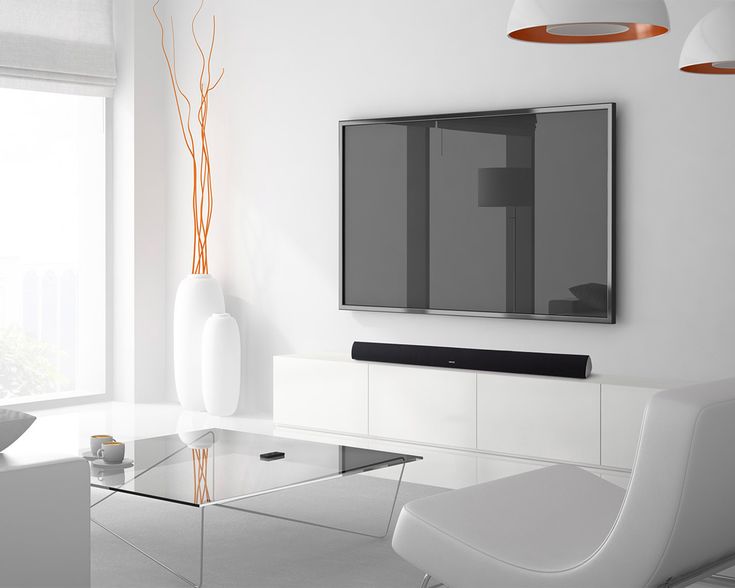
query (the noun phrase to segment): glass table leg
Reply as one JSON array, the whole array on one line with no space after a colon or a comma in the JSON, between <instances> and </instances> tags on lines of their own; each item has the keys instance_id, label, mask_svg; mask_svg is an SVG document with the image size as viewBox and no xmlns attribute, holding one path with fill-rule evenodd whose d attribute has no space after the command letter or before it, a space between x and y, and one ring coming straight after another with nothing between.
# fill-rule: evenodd
<instances>
[{"instance_id":1,"label":"glass table leg","mask_svg":"<svg viewBox=\"0 0 735 588\"><path fill-rule=\"evenodd\" d=\"M194 588L202 588L203 584L204 562L204 540L205 518L204 508L200 508L200 530L199 553L199 574L198 583L180 574L147 552L109 528L95 519L90 517L91 522L92 522L118 539L142 555Z\"/></svg>"},{"instance_id":2,"label":"glass table leg","mask_svg":"<svg viewBox=\"0 0 735 588\"><path fill-rule=\"evenodd\" d=\"M382 539L386 537L389 531L396 505L397 499L405 468L406 463L402 462L401 469L396 484L386 525L385 530L382 534L376 534L335 526L269 513L234 506L222 502L210 505L210 507L218 507L271 518L308 525L321 528L349 533L378 539ZM246 499L237 499L240 500L248 500Z\"/></svg>"}]
</instances>

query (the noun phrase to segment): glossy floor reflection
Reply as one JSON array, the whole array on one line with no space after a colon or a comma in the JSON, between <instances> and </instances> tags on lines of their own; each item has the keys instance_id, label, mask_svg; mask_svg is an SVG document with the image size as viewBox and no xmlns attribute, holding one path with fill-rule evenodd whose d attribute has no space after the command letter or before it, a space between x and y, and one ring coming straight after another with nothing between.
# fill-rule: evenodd
<instances>
[{"instance_id":1,"label":"glossy floor reflection","mask_svg":"<svg viewBox=\"0 0 735 588\"><path fill-rule=\"evenodd\" d=\"M422 573L393 553L389 536L381 540L217 508L208 510L205 531L205 586L222 588L248 586L257 588L316 587L364 588L378 586L414 588L420 584ZM96 515L107 524L189 577L197 576L198 530L196 509L122 495L114 497L100 506ZM335 484L321 489L324 500L315 501L313 492L292 492L288 497L286 514L326 520L331 523L370 528L384 508L384 495L392 486L391 481L365 476L355 476L342 480L347 484ZM133 586L162 588L186 586L182 582L135 552L107 533L92 526L92 584L94 588L119 588ZM398 499L400 507L405 501L442 491L442 489L408 483L402 486ZM240 506L279 512L281 504L275 499ZM362 507L354 508L358 498ZM93 497L102 495L95 489Z\"/></svg>"}]
</instances>

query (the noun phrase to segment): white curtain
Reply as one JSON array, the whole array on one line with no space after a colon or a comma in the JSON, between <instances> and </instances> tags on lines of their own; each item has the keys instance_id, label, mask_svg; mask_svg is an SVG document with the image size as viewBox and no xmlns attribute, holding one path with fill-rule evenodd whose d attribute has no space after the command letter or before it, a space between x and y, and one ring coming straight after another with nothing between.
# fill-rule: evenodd
<instances>
[{"instance_id":1,"label":"white curtain","mask_svg":"<svg viewBox=\"0 0 735 588\"><path fill-rule=\"evenodd\" d=\"M101 96L112 96L116 78L112 12L112 0L0 0L0 86L5 87Z\"/></svg>"}]
</instances>

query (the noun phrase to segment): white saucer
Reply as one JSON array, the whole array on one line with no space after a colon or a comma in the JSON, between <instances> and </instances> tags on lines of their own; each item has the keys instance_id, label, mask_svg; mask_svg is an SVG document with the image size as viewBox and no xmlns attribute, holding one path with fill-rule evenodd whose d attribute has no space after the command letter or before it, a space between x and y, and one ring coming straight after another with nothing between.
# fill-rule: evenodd
<instances>
[{"instance_id":1,"label":"white saucer","mask_svg":"<svg viewBox=\"0 0 735 588\"><path fill-rule=\"evenodd\" d=\"M91 462L92 466L101 469L122 469L130 467L134 465L134 463L130 458L126 458L120 463L107 463L102 459L96 459Z\"/></svg>"},{"instance_id":2,"label":"white saucer","mask_svg":"<svg viewBox=\"0 0 735 588\"><path fill-rule=\"evenodd\" d=\"M82 455L83 458L89 461L93 461L98 459L98 457L97 456L92 454L91 451L85 451Z\"/></svg>"}]
</instances>

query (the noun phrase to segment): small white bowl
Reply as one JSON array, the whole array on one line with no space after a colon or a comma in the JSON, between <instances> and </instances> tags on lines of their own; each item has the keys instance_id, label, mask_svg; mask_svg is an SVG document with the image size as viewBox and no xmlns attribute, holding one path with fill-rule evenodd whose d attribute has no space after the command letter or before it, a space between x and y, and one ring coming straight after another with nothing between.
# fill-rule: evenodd
<instances>
[{"instance_id":1,"label":"small white bowl","mask_svg":"<svg viewBox=\"0 0 735 588\"><path fill-rule=\"evenodd\" d=\"M26 431L37 418L29 414L18 411L7 409L0 409L0 452L2 452L23 435Z\"/></svg>"}]
</instances>

